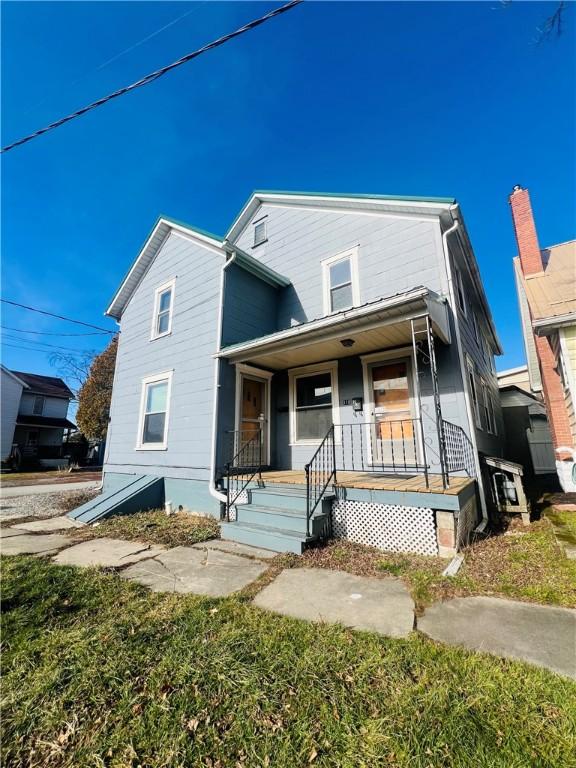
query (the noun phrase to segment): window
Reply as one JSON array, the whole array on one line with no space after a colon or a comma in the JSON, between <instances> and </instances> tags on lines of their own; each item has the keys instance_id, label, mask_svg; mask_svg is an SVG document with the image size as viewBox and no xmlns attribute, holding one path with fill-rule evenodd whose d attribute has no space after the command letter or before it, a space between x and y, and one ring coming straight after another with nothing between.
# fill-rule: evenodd
<instances>
[{"instance_id":1,"label":"window","mask_svg":"<svg viewBox=\"0 0 576 768\"><path fill-rule=\"evenodd\" d=\"M469 359L467 360L468 370L469 384L470 396L472 400L472 404L474 413L475 423L478 428L481 428L480 408L479 403L476 378L473 362Z\"/></svg>"},{"instance_id":2,"label":"window","mask_svg":"<svg viewBox=\"0 0 576 768\"><path fill-rule=\"evenodd\" d=\"M161 450L167 448L167 434L172 372L145 378L142 383L142 393L140 419L137 449Z\"/></svg>"},{"instance_id":3,"label":"window","mask_svg":"<svg viewBox=\"0 0 576 768\"><path fill-rule=\"evenodd\" d=\"M42 396L35 396L33 406L33 415L41 416L44 410L45 398Z\"/></svg>"},{"instance_id":4,"label":"window","mask_svg":"<svg viewBox=\"0 0 576 768\"><path fill-rule=\"evenodd\" d=\"M497 435L497 425L495 413L494 400L491 395L489 398L489 410L491 422L490 430L492 434Z\"/></svg>"},{"instance_id":5,"label":"window","mask_svg":"<svg viewBox=\"0 0 576 768\"><path fill-rule=\"evenodd\" d=\"M475 313L472 314L474 332L475 338L478 345L481 349L482 344L481 339L481 335L478 322L477 317Z\"/></svg>"},{"instance_id":6,"label":"window","mask_svg":"<svg viewBox=\"0 0 576 768\"><path fill-rule=\"evenodd\" d=\"M492 433L492 427L490 409L490 393L487 384L482 380L481 388L482 390L482 401L481 405L482 413L482 425L485 430Z\"/></svg>"},{"instance_id":7,"label":"window","mask_svg":"<svg viewBox=\"0 0 576 768\"><path fill-rule=\"evenodd\" d=\"M462 312L466 315L466 307L464 290L461 272L458 270L456 270L456 288L457 298L458 304Z\"/></svg>"},{"instance_id":8,"label":"window","mask_svg":"<svg viewBox=\"0 0 576 768\"><path fill-rule=\"evenodd\" d=\"M350 251L332 257L322 262L324 287L324 306L325 314L330 314L348 309L359 304L359 295L357 271L357 248Z\"/></svg>"},{"instance_id":9,"label":"window","mask_svg":"<svg viewBox=\"0 0 576 768\"><path fill-rule=\"evenodd\" d=\"M155 289L154 314L152 332L152 339L163 337L171 333L175 283L175 279Z\"/></svg>"},{"instance_id":10,"label":"window","mask_svg":"<svg viewBox=\"0 0 576 768\"><path fill-rule=\"evenodd\" d=\"M267 240L267 235L266 220L260 220L254 224L254 241L253 245L255 247L263 243Z\"/></svg>"},{"instance_id":11,"label":"window","mask_svg":"<svg viewBox=\"0 0 576 768\"><path fill-rule=\"evenodd\" d=\"M328 366L314 366L289 372L290 380L291 424L291 443L308 442L317 443L323 439L335 420L334 416L337 411L336 370L336 363Z\"/></svg>"}]
</instances>

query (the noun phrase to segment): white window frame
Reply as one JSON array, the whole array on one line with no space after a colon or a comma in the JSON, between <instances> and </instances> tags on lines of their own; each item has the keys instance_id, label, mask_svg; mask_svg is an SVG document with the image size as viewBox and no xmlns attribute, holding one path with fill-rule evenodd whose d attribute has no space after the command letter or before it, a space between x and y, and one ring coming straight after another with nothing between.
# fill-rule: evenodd
<instances>
[{"instance_id":1,"label":"white window frame","mask_svg":"<svg viewBox=\"0 0 576 768\"><path fill-rule=\"evenodd\" d=\"M176 278L175 277L156 288L154 296L154 308L152 320L151 335L151 340L163 338L171 334L172 330L172 323L174 311L175 291ZM157 330L161 295L168 290L171 290L171 299L169 313L168 329L160 334Z\"/></svg>"},{"instance_id":2,"label":"white window frame","mask_svg":"<svg viewBox=\"0 0 576 768\"><path fill-rule=\"evenodd\" d=\"M319 445L322 441L323 437L318 439L307 439L297 440L296 419L296 381L302 378L323 373L329 373L331 377L332 401L332 422L335 426L340 423L340 410L338 384L338 361L330 361L323 363L304 366L288 370L289 382L289 405L290 427L290 446L305 445ZM340 442L336 434L336 443Z\"/></svg>"},{"instance_id":3,"label":"white window frame","mask_svg":"<svg viewBox=\"0 0 576 768\"><path fill-rule=\"evenodd\" d=\"M173 371L173 370L171 370L141 378L141 395L136 450L166 450L168 443L168 432L170 412ZM166 408L166 412L164 428L164 434L162 443L143 443L143 432L144 426L146 397L148 385L154 384L167 382Z\"/></svg>"},{"instance_id":4,"label":"white window frame","mask_svg":"<svg viewBox=\"0 0 576 768\"><path fill-rule=\"evenodd\" d=\"M326 259L321 262L322 270L324 313L326 316L347 310L331 310L331 303L330 268L334 263L348 259L350 263L351 286L352 292L352 302L351 306L345 309L350 309L360 305L360 296L358 270L358 245L352 248L334 255Z\"/></svg>"},{"instance_id":5,"label":"white window frame","mask_svg":"<svg viewBox=\"0 0 576 768\"><path fill-rule=\"evenodd\" d=\"M43 416L46 400L45 396L41 395L35 395L32 405L32 415L39 416ZM39 400L41 403L41 407L38 413L36 410L36 404Z\"/></svg>"},{"instance_id":6,"label":"white window frame","mask_svg":"<svg viewBox=\"0 0 576 768\"><path fill-rule=\"evenodd\" d=\"M490 434L494 434L491 416L490 405L490 391L487 383L484 378L480 378L481 385L482 397L484 405L485 423L485 431Z\"/></svg>"},{"instance_id":7,"label":"white window frame","mask_svg":"<svg viewBox=\"0 0 576 768\"><path fill-rule=\"evenodd\" d=\"M455 268L457 285L456 288L456 295L458 307L466 318L468 314L465 294L461 270L457 267Z\"/></svg>"},{"instance_id":8,"label":"white window frame","mask_svg":"<svg viewBox=\"0 0 576 768\"><path fill-rule=\"evenodd\" d=\"M467 364L468 378L467 386L470 394L470 398L473 408L476 428L482 430L478 386L478 378L476 374L475 366L471 358L467 356L466 360ZM472 376L472 382L470 379Z\"/></svg>"},{"instance_id":9,"label":"white window frame","mask_svg":"<svg viewBox=\"0 0 576 768\"><path fill-rule=\"evenodd\" d=\"M491 392L489 395L489 410L491 422L491 432L494 436L498 434L497 426L495 409L494 404L494 399Z\"/></svg>"},{"instance_id":10,"label":"white window frame","mask_svg":"<svg viewBox=\"0 0 576 768\"><path fill-rule=\"evenodd\" d=\"M267 221L266 217L265 217L253 222L253 243L252 247L255 248L263 244L267 241L268 237L267 232ZM256 240L256 236L257 228L263 225L264 231L264 235L262 239Z\"/></svg>"},{"instance_id":11,"label":"white window frame","mask_svg":"<svg viewBox=\"0 0 576 768\"><path fill-rule=\"evenodd\" d=\"M472 311L472 319L474 334L478 346L481 350L482 348L481 333L476 313L475 311Z\"/></svg>"}]
</instances>

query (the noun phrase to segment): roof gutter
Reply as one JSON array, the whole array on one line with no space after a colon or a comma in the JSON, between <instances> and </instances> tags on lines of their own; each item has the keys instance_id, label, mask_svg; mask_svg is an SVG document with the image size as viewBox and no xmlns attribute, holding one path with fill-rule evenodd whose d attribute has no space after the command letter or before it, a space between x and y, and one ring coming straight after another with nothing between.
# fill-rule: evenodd
<instances>
[{"instance_id":1,"label":"roof gutter","mask_svg":"<svg viewBox=\"0 0 576 768\"><path fill-rule=\"evenodd\" d=\"M442 235L442 241L448 284L449 301L454 319L455 333L466 409L470 431L470 435L474 453L474 461L478 484L480 489L480 499L482 515L482 520L476 530L480 532L484 530L488 522L488 517L476 438L475 423L472 407L463 349L461 339L459 319L455 294L453 274L447 241L449 235L457 231L460 225L459 219L453 214L458 208L457 204L449 209L454 223Z\"/></svg>"},{"instance_id":2,"label":"roof gutter","mask_svg":"<svg viewBox=\"0 0 576 768\"><path fill-rule=\"evenodd\" d=\"M537 335L541 336L553 331L558 328L569 326L576 324L576 312L571 312L566 314L534 320L532 324L534 331Z\"/></svg>"}]
</instances>

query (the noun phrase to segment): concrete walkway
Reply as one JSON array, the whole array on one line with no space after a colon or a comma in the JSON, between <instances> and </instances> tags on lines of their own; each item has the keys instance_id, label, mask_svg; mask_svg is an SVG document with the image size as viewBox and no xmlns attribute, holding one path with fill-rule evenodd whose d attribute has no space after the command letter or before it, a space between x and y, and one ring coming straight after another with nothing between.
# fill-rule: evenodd
<instances>
[{"instance_id":1,"label":"concrete walkway","mask_svg":"<svg viewBox=\"0 0 576 768\"><path fill-rule=\"evenodd\" d=\"M559 607L544 606L496 598L479 596L455 599L432 605L418 621L418 629L433 639L452 645L461 646L473 650L490 652L500 656L519 659L547 668L566 676L576 679L576 611Z\"/></svg>"},{"instance_id":2,"label":"concrete walkway","mask_svg":"<svg viewBox=\"0 0 576 768\"><path fill-rule=\"evenodd\" d=\"M489 597L459 598L432 605L416 623L412 598L403 582L395 578L362 577L328 569L294 568L283 571L255 597L254 602L260 608L309 621L343 624L351 628L376 632L390 637L407 637L414 628L435 640L469 649L522 660L576 679L576 611ZM0 550L2 555L32 554L38 556L52 556L55 563L80 567L103 567L118 570L121 578L141 584L154 591L188 593L218 597L227 596L247 586L267 570L267 561L274 553L219 540L173 549L137 542L104 538L75 543L66 532L76 524L63 517L0 528Z\"/></svg>"},{"instance_id":3,"label":"concrete walkway","mask_svg":"<svg viewBox=\"0 0 576 768\"><path fill-rule=\"evenodd\" d=\"M285 570L268 586L255 597L254 601L257 606L285 615L317 622L340 623L351 628L376 632L393 637L407 637L414 627L414 603L404 583L396 578L382 579L356 576L344 572L321 569L298 568Z\"/></svg>"},{"instance_id":4,"label":"concrete walkway","mask_svg":"<svg viewBox=\"0 0 576 768\"><path fill-rule=\"evenodd\" d=\"M80 490L95 489L99 488L101 483L97 481L81 481L83 482L51 483L24 486L0 487L0 499L13 498L19 497Z\"/></svg>"}]
</instances>

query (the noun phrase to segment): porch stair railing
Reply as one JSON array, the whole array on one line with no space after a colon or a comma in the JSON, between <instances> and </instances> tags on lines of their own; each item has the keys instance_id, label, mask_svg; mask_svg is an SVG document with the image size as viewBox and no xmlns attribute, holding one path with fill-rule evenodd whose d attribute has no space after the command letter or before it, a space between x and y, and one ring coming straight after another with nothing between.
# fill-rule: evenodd
<instances>
[{"instance_id":1,"label":"porch stair railing","mask_svg":"<svg viewBox=\"0 0 576 768\"><path fill-rule=\"evenodd\" d=\"M333 424L328 431L309 462L305 465L306 485L306 535L310 538L311 520L331 481L336 482L336 451L335 428Z\"/></svg>"},{"instance_id":2,"label":"porch stair railing","mask_svg":"<svg viewBox=\"0 0 576 768\"><path fill-rule=\"evenodd\" d=\"M262 430L257 430L251 438L245 441L240 440L241 445L230 462L226 464L225 472L226 480L226 508L225 512L227 522L231 522L231 510L257 476L260 483L263 464L263 435Z\"/></svg>"},{"instance_id":3,"label":"porch stair railing","mask_svg":"<svg viewBox=\"0 0 576 768\"><path fill-rule=\"evenodd\" d=\"M470 440L462 427L451 422L443 420L443 424L445 445L445 463L447 475L453 472L464 471L472 478L476 478L476 466L474 458L474 449Z\"/></svg>"}]
</instances>

